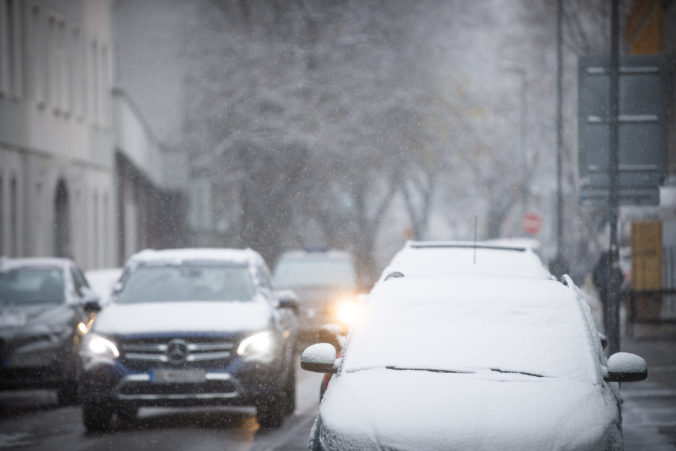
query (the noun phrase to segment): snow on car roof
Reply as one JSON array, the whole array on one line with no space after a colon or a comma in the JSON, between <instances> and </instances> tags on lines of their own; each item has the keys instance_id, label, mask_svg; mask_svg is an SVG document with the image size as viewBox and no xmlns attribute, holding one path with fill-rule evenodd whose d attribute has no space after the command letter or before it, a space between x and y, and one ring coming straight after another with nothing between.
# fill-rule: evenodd
<instances>
[{"instance_id":1,"label":"snow on car roof","mask_svg":"<svg viewBox=\"0 0 676 451\"><path fill-rule=\"evenodd\" d=\"M420 275L505 275L524 277L549 278L553 277L542 264L538 256L529 247L508 246L484 242L418 242L410 241L395 256L382 273L380 280L384 280L390 274L396 271L400 272L405 276Z\"/></svg>"},{"instance_id":2,"label":"snow on car roof","mask_svg":"<svg viewBox=\"0 0 676 451\"><path fill-rule=\"evenodd\" d=\"M127 265L133 264L166 262L179 263L186 261L205 260L211 260L224 261L243 264L250 264L258 261L262 261L262 257L257 252L250 249L208 248L183 248L179 249L171 249L155 250L147 249L133 255L128 260Z\"/></svg>"},{"instance_id":3,"label":"snow on car roof","mask_svg":"<svg viewBox=\"0 0 676 451\"><path fill-rule=\"evenodd\" d=\"M292 250L284 252L280 257L279 260L294 259L309 259L313 258L326 259L336 259L343 260L352 258L351 254L347 251L332 249L326 250Z\"/></svg>"},{"instance_id":4,"label":"snow on car roof","mask_svg":"<svg viewBox=\"0 0 676 451\"><path fill-rule=\"evenodd\" d=\"M0 269L4 270L24 266L55 266L64 267L73 263L72 260L66 258L46 257L20 258L12 258L2 257L0 260Z\"/></svg>"},{"instance_id":5,"label":"snow on car roof","mask_svg":"<svg viewBox=\"0 0 676 451\"><path fill-rule=\"evenodd\" d=\"M577 299L575 291L556 281L547 279L524 279L509 277L487 277L483 278L454 276L450 277L425 277L392 279L377 285L373 290L347 345L343 370L349 372L367 368L384 367L449 371L473 371L478 368L485 370L494 369L593 382L598 378L592 358L592 337Z\"/></svg>"}]
</instances>

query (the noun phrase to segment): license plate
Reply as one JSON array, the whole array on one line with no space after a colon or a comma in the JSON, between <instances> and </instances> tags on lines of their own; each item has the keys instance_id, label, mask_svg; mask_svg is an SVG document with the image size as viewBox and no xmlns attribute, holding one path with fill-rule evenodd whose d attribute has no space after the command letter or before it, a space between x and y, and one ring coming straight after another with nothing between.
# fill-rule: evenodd
<instances>
[{"instance_id":1,"label":"license plate","mask_svg":"<svg viewBox=\"0 0 676 451\"><path fill-rule=\"evenodd\" d=\"M152 373L151 381L155 383L197 383L205 381L205 371L201 369L155 369Z\"/></svg>"}]
</instances>

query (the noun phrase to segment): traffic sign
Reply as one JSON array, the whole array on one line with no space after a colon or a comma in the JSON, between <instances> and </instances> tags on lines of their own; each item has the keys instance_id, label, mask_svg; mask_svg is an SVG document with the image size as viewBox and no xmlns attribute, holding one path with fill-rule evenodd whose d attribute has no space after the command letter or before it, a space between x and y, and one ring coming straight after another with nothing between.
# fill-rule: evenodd
<instances>
[{"instance_id":1,"label":"traffic sign","mask_svg":"<svg viewBox=\"0 0 676 451\"><path fill-rule=\"evenodd\" d=\"M619 165L618 182L620 203L624 205L655 205L659 203L659 193L657 188L667 174L667 133L669 88L668 79L668 63L664 56L622 56L619 69L619 106L618 123L619 145L618 151ZM610 61L608 57L581 57L579 61L579 154L580 200L582 204L607 205L610 182L609 170L610 164Z\"/></svg>"},{"instance_id":2,"label":"traffic sign","mask_svg":"<svg viewBox=\"0 0 676 451\"><path fill-rule=\"evenodd\" d=\"M522 227L525 232L531 235L537 234L540 230L542 226L542 218L536 213L530 212L525 215L522 221Z\"/></svg>"}]
</instances>

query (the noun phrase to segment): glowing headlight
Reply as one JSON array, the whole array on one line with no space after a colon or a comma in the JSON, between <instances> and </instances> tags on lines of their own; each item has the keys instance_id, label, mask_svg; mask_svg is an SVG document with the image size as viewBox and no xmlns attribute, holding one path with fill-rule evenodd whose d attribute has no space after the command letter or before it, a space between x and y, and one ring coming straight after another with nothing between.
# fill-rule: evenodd
<instances>
[{"instance_id":1,"label":"glowing headlight","mask_svg":"<svg viewBox=\"0 0 676 451\"><path fill-rule=\"evenodd\" d=\"M355 301L351 300L342 300L338 305L336 309L336 319L342 324L346 326L351 326L356 319L359 311L359 306Z\"/></svg>"},{"instance_id":2,"label":"glowing headlight","mask_svg":"<svg viewBox=\"0 0 676 451\"><path fill-rule=\"evenodd\" d=\"M93 334L87 334L84 338L83 346L84 350L92 355L101 357L116 358L120 356L119 351L114 342L99 335Z\"/></svg>"},{"instance_id":3,"label":"glowing headlight","mask_svg":"<svg viewBox=\"0 0 676 451\"><path fill-rule=\"evenodd\" d=\"M244 356L266 356L270 355L274 347L274 338L272 332L268 331L264 331L250 336L242 340L237 350L237 354Z\"/></svg>"}]
</instances>

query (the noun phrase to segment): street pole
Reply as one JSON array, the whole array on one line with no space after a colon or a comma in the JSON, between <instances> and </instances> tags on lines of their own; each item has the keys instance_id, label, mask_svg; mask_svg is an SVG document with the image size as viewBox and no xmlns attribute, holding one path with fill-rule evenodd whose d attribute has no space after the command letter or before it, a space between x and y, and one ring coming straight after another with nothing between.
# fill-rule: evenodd
<instances>
[{"instance_id":1,"label":"street pole","mask_svg":"<svg viewBox=\"0 0 676 451\"><path fill-rule=\"evenodd\" d=\"M562 131L563 125L562 102L562 72L563 68L562 55L562 20L563 10L562 0L557 0L557 37L556 41L557 51L557 98L556 121L556 145L557 153L556 160L557 182L557 197L556 244L556 262L563 262L563 257L562 253L563 247L563 210L562 187Z\"/></svg>"},{"instance_id":2,"label":"street pole","mask_svg":"<svg viewBox=\"0 0 676 451\"><path fill-rule=\"evenodd\" d=\"M608 297L604 314L608 314L606 323L608 327L606 333L608 340L608 351L610 355L620 350L619 318L619 281L617 276L619 260L617 230L619 205L619 190L618 183L619 161L618 149L619 143L618 125L619 107L619 0L612 0L611 15L611 47L610 70L610 100L609 111L610 117L609 188L609 210L608 208L610 233L608 275L607 279Z\"/></svg>"}]
</instances>

